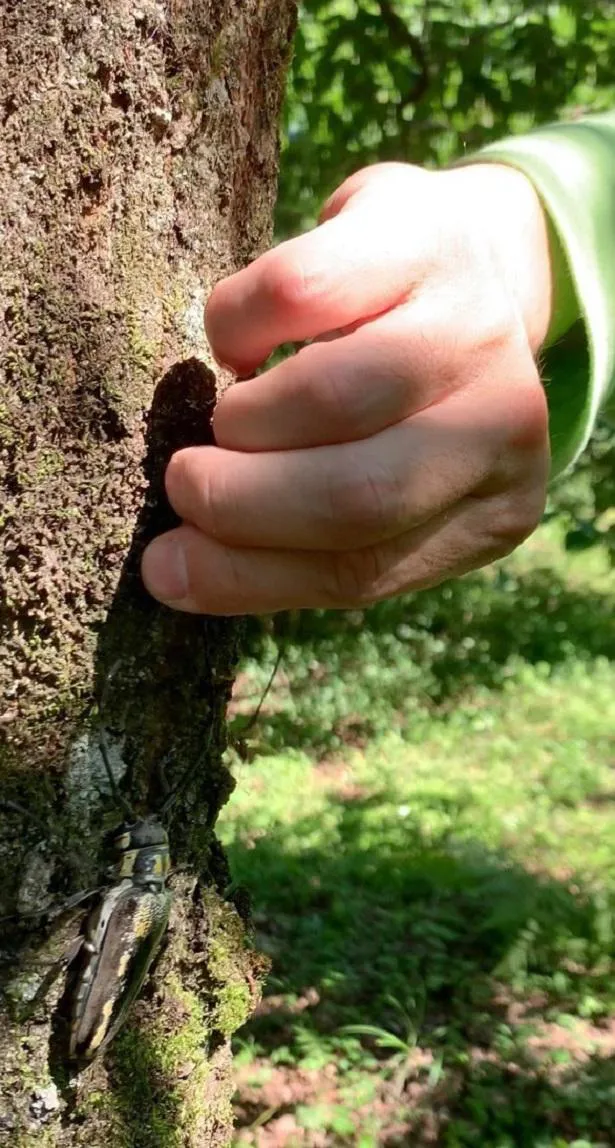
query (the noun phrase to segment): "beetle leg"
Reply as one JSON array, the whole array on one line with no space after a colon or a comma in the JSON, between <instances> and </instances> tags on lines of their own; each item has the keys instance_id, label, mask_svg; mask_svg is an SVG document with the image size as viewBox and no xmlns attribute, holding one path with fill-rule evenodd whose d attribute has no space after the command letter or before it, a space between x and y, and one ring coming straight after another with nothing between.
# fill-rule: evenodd
<instances>
[{"instance_id":1,"label":"beetle leg","mask_svg":"<svg viewBox=\"0 0 615 1148\"><path fill-rule=\"evenodd\" d=\"M102 891L105 886L100 886L71 895L60 904L43 909L30 912L10 914L0 917L0 924L9 921L31 920L37 918L46 918L50 921L55 920L63 914L71 910Z\"/></svg>"},{"instance_id":2,"label":"beetle leg","mask_svg":"<svg viewBox=\"0 0 615 1148\"><path fill-rule=\"evenodd\" d=\"M80 934L71 941L66 950L52 965L50 969L41 982L30 1002L28 1002L28 1010L36 1008L45 998L60 972L68 967L75 959L83 946L84 939Z\"/></svg>"}]
</instances>

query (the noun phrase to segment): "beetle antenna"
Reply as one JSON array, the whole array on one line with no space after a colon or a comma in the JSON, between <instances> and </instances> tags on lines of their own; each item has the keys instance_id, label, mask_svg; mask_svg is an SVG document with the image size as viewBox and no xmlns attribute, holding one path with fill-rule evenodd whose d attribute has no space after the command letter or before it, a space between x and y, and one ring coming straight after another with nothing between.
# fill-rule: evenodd
<instances>
[{"instance_id":1,"label":"beetle antenna","mask_svg":"<svg viewBox=\"0 0 615 1148\"><path fill-rule=\"evenodd\" d=\"M134 812L129 803L120 791L115 778L111 764L109 753L109 749L103 725L101 721L99 728L99 746L114 801L119 805L130 819L134 821Z\"/></svg>"},{"instance_id":2,"label":"beetle antenna","mask_svg":"<svg viewBox=\"0 0 615 1148\"><path fill-rule=\"evenodd\" d=\"M190 765L185 769L176 785L172 788L160 809L159 815L163 817L168 813L179 793L183 789L188 785L190 781L197 773L206 760L211 744L213 731L211 726L206 739L204 749Z\"/></svg>"},{"instance_id":3,"label":"beetle antenna","mask_svg":"<svg viewBox=\"0 0 615 1148\"><path fill-rule=\"evenodd\" d=\"M49 831L49 826L40 818L19 803L12 800L4 799L0 799L0 809L6 809L21 815L41 829L46 838Z\"/></svg>"},{"instance_id":4,"label":"beetle antenna","mask_svg":"<svg viewBox=\"0 0 615 1148\"><path fill-rule=\"evenodd\" d=\"M270 691L281 664L285 651L285 642L281 641L279 645L274 665L267 683L256 708L248 720L245 726L240 731L240 736L243 736L252 729L258 720L264 703Z\"/></svg>"},{"instance_id":5,"label":"beetle antenna","mask_svg":"<svg viewBox=\"0 0 615 1148\"><path fill-rule=\"evenodd\" d=\"M111 682L120 664L119 660L113 664L106 677L99 705L99 746L114 801L121 807L129 819L134 820L134 811L125 797L121 794L112 769L103 718L104 712L108 698Z\"/></svg>"}]
</instances>

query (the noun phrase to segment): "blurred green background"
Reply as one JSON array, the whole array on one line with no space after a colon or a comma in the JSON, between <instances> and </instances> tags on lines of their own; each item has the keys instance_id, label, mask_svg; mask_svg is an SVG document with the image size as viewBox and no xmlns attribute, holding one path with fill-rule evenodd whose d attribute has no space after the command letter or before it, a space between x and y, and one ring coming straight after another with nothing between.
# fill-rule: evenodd
<instances>
[{"instance_id":1,"label":"blurred green background","mask_svg":"<svg viewBox=\"0 0 615 1148\"><path fill-rule=\"evenodd\" d=\"M603 425L576 470L553 489L544 525L514 556L484 572L362 611L310 611L253 623L231 710L234 746L229 752L238 787L220 822L236 878L253 903L258 945L272 956L272 971L262 1009L238 1039L237 1143L262 1146L387 1145L500 1148L605 1148L615 1144L615 436ZM286 108L277 228L280 239L314 224L321 202L348 173L370 162L392 158L436 166L507 133L615 104L615 6L611 3L414 2L410 0L332 0L303 5ZM254 712L273 672L273 682L255 721Z\"/></svg>"}]
</instances>

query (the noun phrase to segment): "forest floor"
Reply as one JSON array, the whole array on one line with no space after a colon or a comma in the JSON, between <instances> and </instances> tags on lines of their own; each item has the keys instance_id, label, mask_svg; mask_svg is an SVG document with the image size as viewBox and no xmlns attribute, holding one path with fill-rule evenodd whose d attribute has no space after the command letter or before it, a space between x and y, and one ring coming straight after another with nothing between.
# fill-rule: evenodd
<instances>
[{"instance_id":1,"label":"forest floor","mask_svg":"<svg viewBox=\"0 0 615 1148\"><path fill-rule=\"evenodd\" d=\"M566 557L553 527L543 529L513 558L450 589L338 617L316 613L286 640L284 657L255 727L248 728L242 754L233 754L237 786L220 823L235 878L252 896L258 946L271 956L272 968L262 1005L236 1042L236 1144L267 1148L398 1145L497 1148L610 1148L615 1142L615 578L597 551ZM238 682L233 727L239 736L274 663L273 643L268 658L247 662Z\"/></svg>"}]
</instances>

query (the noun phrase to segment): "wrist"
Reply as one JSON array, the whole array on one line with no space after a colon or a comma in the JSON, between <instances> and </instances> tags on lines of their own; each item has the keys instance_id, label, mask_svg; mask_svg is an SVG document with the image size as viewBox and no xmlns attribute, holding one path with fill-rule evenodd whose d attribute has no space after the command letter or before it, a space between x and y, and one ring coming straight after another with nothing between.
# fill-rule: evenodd
<instances>
[{"instance_id":1,"label":"wrist","mask_svg":"<svg viewBox=\"0 0 615 1148\"><path fill-rule=\"evenodd\" d=\"M478 162L456 171L474 179L472 202L478 214L477 225L483 230L487 228L500 275L513 296L520 313L531 350L535 355L551 335L557 317L555 299L556 271L565 265L565 258L537 193L528 177L514 168L503 164Z\"/></svg>"}]
</instances>

